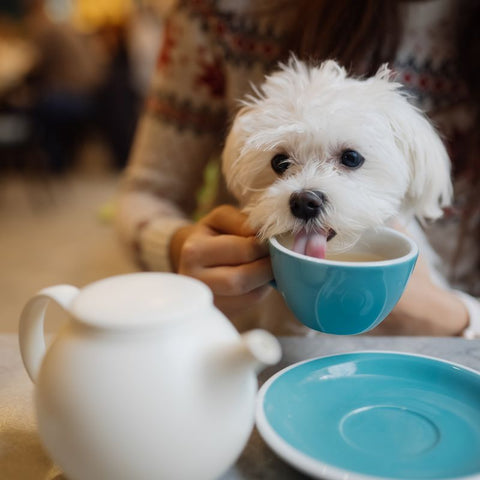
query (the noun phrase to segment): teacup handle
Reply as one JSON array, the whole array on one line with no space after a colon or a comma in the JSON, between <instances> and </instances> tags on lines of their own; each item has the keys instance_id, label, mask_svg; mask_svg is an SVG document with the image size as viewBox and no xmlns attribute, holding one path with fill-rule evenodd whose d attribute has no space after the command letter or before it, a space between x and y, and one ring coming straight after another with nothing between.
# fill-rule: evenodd
<instances>
[{"instance_id":1,"label":"teacup handle","mask_svg":"<svg viewBox=\"0 0 480 480\"><path fill-rule=\"evenodd\" d=\"M36 381L45 352L44 323L45 312L49 302L53 300L68 312L73 299L78 295L79 289L70 285L58 285L56 286L48 287L40 291L27 302L21 314L19 324L19 337L20 351L23 362L29 376L35 384Z\"/></svg>"}]
</instances>

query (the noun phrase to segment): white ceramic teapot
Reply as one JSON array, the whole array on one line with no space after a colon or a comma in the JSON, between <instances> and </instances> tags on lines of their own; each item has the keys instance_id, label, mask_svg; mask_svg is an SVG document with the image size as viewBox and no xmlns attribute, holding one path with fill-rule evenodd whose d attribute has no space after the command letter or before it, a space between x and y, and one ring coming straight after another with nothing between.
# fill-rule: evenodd
<instances>
[{"instance_id":1,"label":"white ceramic teapot","mask_svg":"<svg viewBox=\"0 0 480 480\"><path fill-rule=\"evenodd\" d=\"M43 289L27 303L21 316L19 337L22 357L31 379L36 383L35 400L40 437L51 457L65 472L69 480L104 480L213 479L228 468L241 452L253 427L254 407L257 385L256 373L262 365L277 363L280 357L280 346L272 335L262 330L253 330L241 336L222 313L214 307L211 292L203 283L184 276L161 273L136 273L102 279L80 290L70 285L59 285ZM43 332L44 313L49 300L54 300L70 313L70 318L46 351Z\"/></svg>"}]
</instances>

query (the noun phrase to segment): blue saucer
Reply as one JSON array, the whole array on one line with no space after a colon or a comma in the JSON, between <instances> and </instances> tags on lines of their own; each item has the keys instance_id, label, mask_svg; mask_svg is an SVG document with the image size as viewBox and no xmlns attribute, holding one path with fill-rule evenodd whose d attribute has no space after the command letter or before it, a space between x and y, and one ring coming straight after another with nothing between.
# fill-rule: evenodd
<instances>
[{"instance_id":1,"label":"blue saucer","mask_svg":"<svg viewBox=\"0 0 480 480\"><path fill-rule=\"evenodd\" d=\"M270 447L283 459L305 473L317 478L359 480L379 478L398 479L480 479L480 373L462 366L429 357L389 352L357 352L313 359L293 365L277 373L261 387L258 398L256 420L259 432Z\"/></svg>"}]
</instances>

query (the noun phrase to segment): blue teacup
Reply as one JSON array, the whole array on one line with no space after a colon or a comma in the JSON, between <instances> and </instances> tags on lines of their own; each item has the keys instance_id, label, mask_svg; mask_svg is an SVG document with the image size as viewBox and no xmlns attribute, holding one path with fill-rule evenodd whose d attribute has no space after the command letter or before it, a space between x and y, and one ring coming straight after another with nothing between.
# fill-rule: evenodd
<instances>
[{"instance_id":1,"label":"blue teacup","mask_svg":"<svg viewBox=\"0 0 480 480\"><path fill-rule=\"evenodd\" d=\"M418 249L415 243L405 235L393 229L382 227L365 233L348 253L333 258L319 259L310 257L294 252L291 248L292 238L286 235L270 238L270 252L276 287L282 294L287 304L298 320L312 329L331 334L347 335L364 333L374 328L388 316L402 295L416 262L418 255Z\"/></svg>"}]
</instances>

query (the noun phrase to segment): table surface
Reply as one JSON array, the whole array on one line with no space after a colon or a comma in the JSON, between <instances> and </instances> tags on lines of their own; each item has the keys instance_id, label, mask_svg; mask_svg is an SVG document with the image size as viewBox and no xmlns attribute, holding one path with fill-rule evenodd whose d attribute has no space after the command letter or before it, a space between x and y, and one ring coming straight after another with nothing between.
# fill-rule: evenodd
<instances>
[{"instance_id":1,"label":"table surface","mask_svg":"<svg viewBox=\"0 0 480 480\"><path fill-rule=\"evenodd\" d=\"M16 334L0 334L0 470L2 479L15 480L66 480L59 470L50 460L42 449L37 432L32 399L33 387L21 363ZM480 340L468 340L457 338L395 337L360 336L356 337L336 337L320 335L311 337L280 337L283 353L282 361L277 365L263 371L259 377L260 385L277 371L299 361L320 356L346 352L366 350L396 351L421 354L435 357L461 364L480 371ZM303 479L307 478L276 457L260 436L255 428L237 463L221 476L221 480L233 480L262 479L266 480Z\"/></svg>"}]
</instances>

